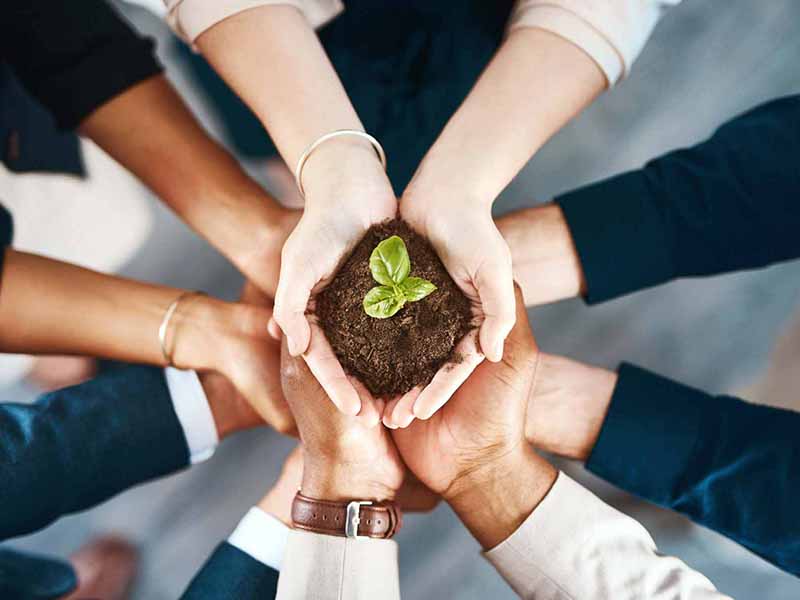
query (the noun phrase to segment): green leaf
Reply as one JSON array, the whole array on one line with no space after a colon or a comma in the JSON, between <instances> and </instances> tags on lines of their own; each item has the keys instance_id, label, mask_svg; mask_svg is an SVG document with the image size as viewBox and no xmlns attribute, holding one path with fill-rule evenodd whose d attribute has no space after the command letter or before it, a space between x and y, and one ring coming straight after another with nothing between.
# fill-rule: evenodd
<instances>
[{"instance_id":1,"label":"green leaf","mask_svg":"<svg viewBox=\"0 0 800 600\"><path fill-rule=\"evenodd\" d=\"M402 292L387 286L378 286L371 289L366 295L363 302L364 311L371 317L381 319L390 317L397 313L405 304L406 299Z\"/></svg>"},{"instance_id":2,"label":"green leaf","mask_svg":"<svg viewBox=\"0 0 800 600\"><path fill-rule=\"evenodd\" d=\"M412 302L419 301L427 296L438 288L432 283L424 279L417 277L408 277L399 286L403 292L407 301Z\"/></svg>"},{"instance_id":3,"label":"green leaf","mask_svg":"<svg viewBox=\"0 0 800 600\"><path fill-rule=\"evenodd\" d=\"M404 242L400 237L395 235L380 242L373 251L370 257L370 269L374 280L385 286L399 285L407 278L410 271L410 259Z\"/></svg>"}]
</instances>

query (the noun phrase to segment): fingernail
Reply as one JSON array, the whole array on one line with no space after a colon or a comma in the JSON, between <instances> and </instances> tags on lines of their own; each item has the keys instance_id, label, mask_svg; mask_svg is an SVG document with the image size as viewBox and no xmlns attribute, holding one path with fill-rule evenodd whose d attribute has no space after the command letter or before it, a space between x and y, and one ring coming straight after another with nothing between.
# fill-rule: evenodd
<instances>
[{"instance_id":1,"label":"fingernail","mask_svg":"<svg viewBox=\"0 0 800 600\"><path fill-rule=\"evenodd\" d=\"M391 421L388 417L383 417L382 421L384 426L388 428L393 430L397 428Z\"/></svg>"},{"instance_id":2,"label":"fingernail","mask_svg":"<svg viewBox=\"0 0 800 600\"><path fill-rule=\"evenodd\" d=\"M498 362L502 359L504 348L504 343L502 339L495 345L494 352L493 362Z\"/></svg>"}]
</instances>

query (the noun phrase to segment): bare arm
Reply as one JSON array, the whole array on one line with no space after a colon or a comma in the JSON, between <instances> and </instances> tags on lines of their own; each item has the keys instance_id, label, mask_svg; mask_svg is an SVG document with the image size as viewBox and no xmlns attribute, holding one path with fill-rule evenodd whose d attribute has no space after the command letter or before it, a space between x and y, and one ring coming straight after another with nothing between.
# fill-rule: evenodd
<instances>
[{"instance_id":1,"label":"bare arm","mask_svg":"<svg viewBox=\"0 0 800 600\"><path fill-rule=\"evenodd\" d=\"M245 173L229 153L206 133L166 79L159 75L133 86L92 113L80 125L81 132L91 138L148 186L186 222L228 258L249 278L272 296L276 292L279 251L297 217L281 207L254 181Z\"/></svg>"}]
</instances>

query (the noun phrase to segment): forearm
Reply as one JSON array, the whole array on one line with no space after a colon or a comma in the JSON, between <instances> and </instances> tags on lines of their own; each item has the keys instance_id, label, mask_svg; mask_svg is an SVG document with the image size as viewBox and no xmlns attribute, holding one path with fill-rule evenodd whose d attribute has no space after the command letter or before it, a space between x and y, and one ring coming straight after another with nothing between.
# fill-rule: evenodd
<instances>
[{"instance_id":1,"label":"forearm","mask_svg":"<svg viewBox=\"0 0 800 600\"><path fill-rule=\"evenodd\" d=\"M264 190L246 174L230 154L207 134L163 75L156 76L130 88L102 106L82 122L80 130L141 180L188 224L247 274L257 259L273 241L284 212Z\"/></svg>"},{"instance_id":2,"label":"forearm","mask_svg":"<svg viewBox=\"0 0 800 600\"><path fill-rule=\"evenodd\" d=\"M732 539L781 568L800 575L800 526L796 517L795 501L800 495L800 482L792 476L800 467L800 442L797 435L800 413L749 403L727 396L713 396L630 365L623 365L601 428L587 460L588 470L616 485L650 501L684 514L693 520Z\"/></svg>"},{"instance_id":3,"label":"forearm","mask_svg":"<svg viewBox=\"0 0 800 600\"><path fill-rule=\"evenodd\" d=\"M288 6L263 6L229 17L203 33L196 41L204 56L261 120L288 166L293 170L306 147L322 135L338 129L363 129L362 125L318 38L305 17L295 8ZM342 157L351 153L368 158L377 165L373 149L367 142L354 138L341 138L326 146L336 146L339 160L331 161L339 167L345 162ZM315 180L322 177L328 162L324 157L327 148L321 147L309 160L304 171L304 183L307 190L311 189Z\"/></svg>"},{"instance_id":4,"label":"forearm","mask_svg":"<svg viewBox=\"0 0 800 600\"><path fill-rule=\"evenodd\" d=\"M606 79L596 63L578 47L558 36L536 28L522 28L511 33L462 105L453 116L422 162L405 195L424 198L444 196L489 205L544 143L557 131L606 88Z\"/></svg>"},{"instance_id":5,"label":"forearm","mask_svg":"<svg viewBox=\"0 0 800 600\"><path fill-rule=\"evenodd\" d=\"M162 370L148 367L125 367L109 371L86 383L47 394L32 405L6 404L0 406L0 502L0 540L38 530L62 515L88 508L130 487L188 466L189 457L181 426L173 410Z\"/></svg>"},{"instance_id":6,"label":"forearm","mask_svg":"<svg viewBox=\"0 0 800 600\"><path fill-rule=\"evenodd\" d=\"M158 331L167 309L183 290L103 274L66 263L31 254L7 250L0 297L0 351L38 354L71 354L95 356L120 361L164 365L165 361L159 340ZM225 319L230 317L227 304L210 298L194 296L183 301L171 321L166 340L167 348L176 364L183 368L208 369L217 367L214 354L204 345L213 341L217 348L224 342Z\"/></svg>"},{"instance_id":7,"label":"forearm","mask_svg":"<svg viewBox=\"0 0 800 600\"><path fill-rule=\"evenodd\" d=\"M751 269L800 256L800 211L795 200L800 189L800 176L792 158L800 151L800 97L792 96L765 104L727 122L707 141L690 148L671 152L649 162L644 168L622 174L567 193L557 198L577 251L586 282L586 298L589 303L600 302L681 277L710 275L741 269Z\"/></svg>"}]
</instances>

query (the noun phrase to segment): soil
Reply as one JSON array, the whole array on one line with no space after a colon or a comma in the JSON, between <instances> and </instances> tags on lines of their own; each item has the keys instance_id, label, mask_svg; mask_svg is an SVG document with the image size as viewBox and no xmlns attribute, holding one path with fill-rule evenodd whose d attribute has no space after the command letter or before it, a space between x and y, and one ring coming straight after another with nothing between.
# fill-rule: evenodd
<instances>
[{"instance_id":1,"label":"soil","mask_svg":"<svg viewBox=\"0 0 800 600\"><path fill-rule=\"evenodd\" d=\"M372 227L341 266L332 282L317 295L314 312L336 355L347 373L360 379L375 397L387 398L406 393L416 386L428 384L439 369L448 362L457 363L460 359L453 348L472 327L472 317L469 301L451 278L431 245L401 220L392 220ZM370 255L378 243L396 234L404 240L411 260L410 276L421 277L435 284L438 289L418 302L409 302L394 316L384 319L376 319L366 314L362 304L366 293L377 284L372 277L369 266Z\"/></svg>"}]
</instances>

